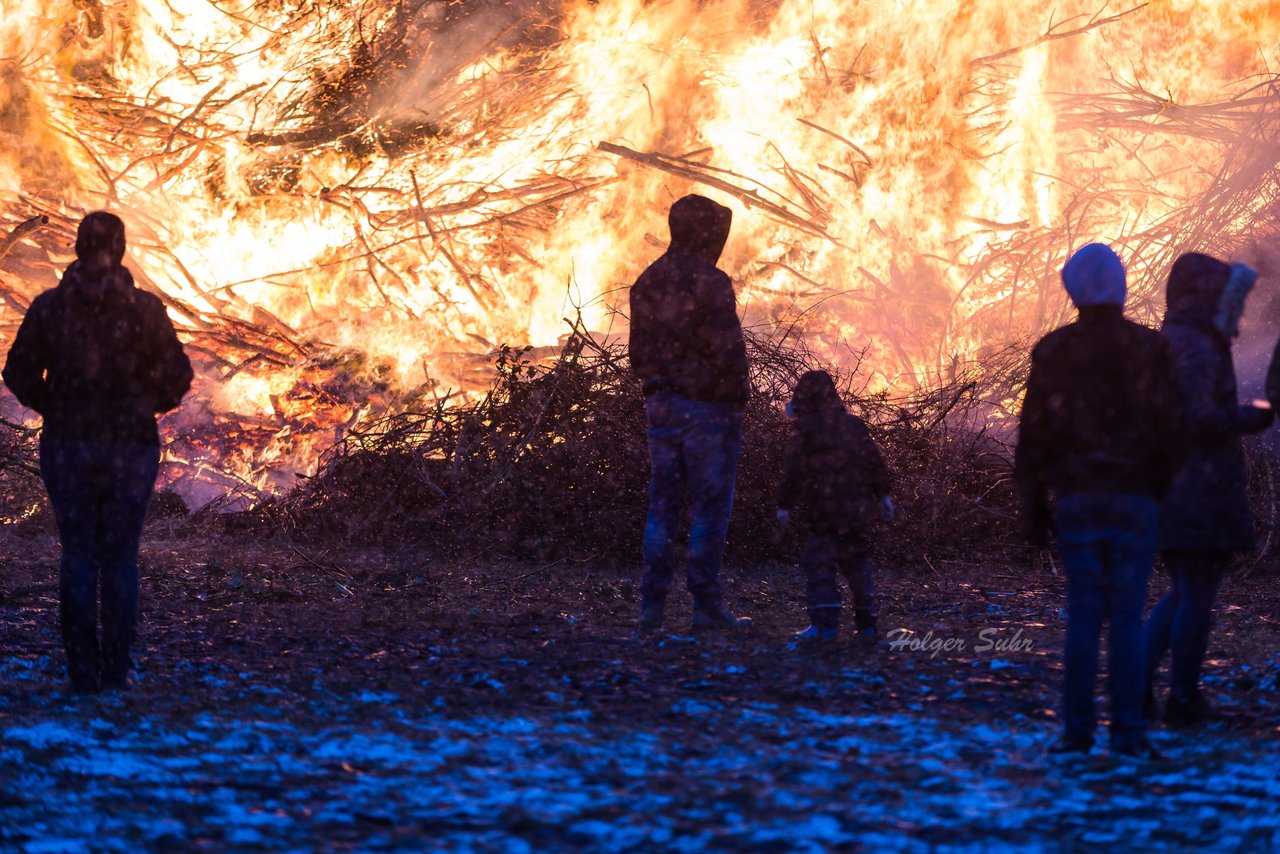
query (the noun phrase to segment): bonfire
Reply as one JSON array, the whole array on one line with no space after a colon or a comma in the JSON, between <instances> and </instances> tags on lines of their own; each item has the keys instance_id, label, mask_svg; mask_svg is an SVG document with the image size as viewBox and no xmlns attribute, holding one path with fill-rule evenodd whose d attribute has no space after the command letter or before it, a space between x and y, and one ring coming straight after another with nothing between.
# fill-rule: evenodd
<instances>
[{"instance_id":1,"label":"bonfire","mask_svg":"<svg viewBox=\"0 0 1280 854\"><path fill-rule=\"evenodd\" d=\"M674 0L605 2L387 2L6 0L0 32L0 332L7 343L29 302L69 260L72 228L85 211L108 207L127 220L137 281L164 298L199 371L195 393L164 422L166 481L193 505L260 506L382 434L413 458L423 504L467 463L462 424L490 427L491 385L516 361L563 393L567 366L585 363L624 384L627 284L664 247L666 206L685 192L703 192L734 207L735 226L725 260L760 353L799 346L806 359L836 368L886 431L906 422L1003 435L1018 394L1017 348L1070 315L1056 275L1069 250L1095 238L1117 245L1131 267L1131 311L1148 322L1159 317L1161 280L1173 255L1189 247L1247 259L1267 273L1266 239L1274 235L1280 95L1268 58L1280 32L1280 15L1270 3L1030 4L917 2L892 13L876 4ZM481 496L493 494L550 410L531 408L487 462ZM771 355L756 373L765 406L776 405L789 373L770 370ZM32 417L7 400L15 447L29 446Z\"/></svg>"}]
</instances>

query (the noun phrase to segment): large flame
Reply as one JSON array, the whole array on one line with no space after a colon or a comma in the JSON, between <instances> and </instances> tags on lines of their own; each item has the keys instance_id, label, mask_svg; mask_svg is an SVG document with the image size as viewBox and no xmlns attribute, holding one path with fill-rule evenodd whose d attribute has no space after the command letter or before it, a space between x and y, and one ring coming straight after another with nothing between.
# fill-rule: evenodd
<instances>
[{"instance_id":1,"label":"large flame","mask_svg":"<svg viewBox=\"0 0 1280 854\"><path fill-rule=\"evenodd\" d=\"M1063 315L1056 273L1071 247L1098 238L1122 247L1140 292L1186 239L1230 247L1254 233L1261 189L1273 181L1276 54L1280 9L1265 0L1157 0L1128 9L1081 2L837 2L833 0L630 0L453 4L440 0L299 5L267 0L0 0L0 209L14 225L36 213L52 218L0 258L9 332L32 294L54 282L77 217L96 207L119 211L131 230L130 263L144 285L164 294L202 369L196 394L166 425L171 455L213 479L213 488L283 486L347 427L399 400L476 387L485 353L501 342L554 345L578 309L591 328L622 332L627 283L662 250L667 205L685 192L703 192L735 208L735 227L723 264L738 284L746 322L804 335L821 356L862 373L869 388L909 388L990 344L1025 338ZM1206 198L1232 182L1244 195L1205 218Z\"/></svg>"}]
</instances>

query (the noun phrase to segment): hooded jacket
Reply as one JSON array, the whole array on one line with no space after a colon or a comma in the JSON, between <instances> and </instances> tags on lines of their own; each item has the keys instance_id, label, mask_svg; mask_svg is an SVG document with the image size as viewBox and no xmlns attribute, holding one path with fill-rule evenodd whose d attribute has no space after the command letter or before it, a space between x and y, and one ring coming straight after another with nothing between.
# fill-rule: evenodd
<instances>
[{"instance_id":1,"label":"hooded jacket","mask_svg":"<svg viewBox=\"0 0 1280 854\"><path fill-rule=\"evenodd\" d=\"M799 520L815 533L843 535L863 535L871 528L877 517L880 501L890 493L891 479L882 455L862 419L847 412L829 375L823 371L811 371L800 377L788 409L794 420L785 457L783 478L778 500L779 509L798 510Z\"/></svg>"},{"instance_id":2,"label":"hooded jacket","mask_svg":"<svg viewBox=\"0 0 1280 854\"><path fill-rule=\"evenodd\" d=\"M730 278L716 267L729 233L732 211L706 198L692 194L677 201L669 212L671 239L668 251L643 272L630 290L630 364L642 380L645 395L668 391L695 400L718 402L741 408L746 402L749 391L747 357Z\"/></svg>"},{"instance_id":3,"label":"hooded jacket","mask_svg":"<svg viewBox=\"0 0 1280 854\"><path fill-rule=\"evenodd\" d=\"M1229 265L1199 252L1181 255L1171 269L1167 287L1167 311L1161 331L1170 348L1186 416L1189 452L1168 493L1162 506L1160 544L1162 550L1197 549L1247 550L1255 547L1253 520L1247 496L1247 470L1240 436L1263 430L1272 423L1272 411L1239 405L1229 337L1223 332L1223 317L1238 316L1248 287Z\"/></svg>"},{"instance_id":4,"label":"hooded jacket","mask_svg":"<svg viewBox=\"0 0 1280 854\"><path fill-rule=\"evenodd\" d=\"M1014 475L1023 504L1024 522L1037 539L1048 529L1050 491L1058 496L1083 492L1140 493L1159 498L1166 491L1185 453L1181 410L1168 348L1159 333L1124 318L1120 304L1080 307L1078 320L1046 335L1034 348L1021 416Z\"/></svg>"},{"instance_id":5,"label":"hooded jacket","mask_svg":"<svg viewBox=\"0 0 1280 854\"><path fill-rule=\"evenodd\" d=\"M135 287L130 272L117 263L95 272L79 259L68 266L59 285L39 295L30 305L7 357L2 379L21 403L44 416L44 436L49 439L159 444L154 414L175 408L190 386L193 372L160 299Z\"/></svg>"}]
</instances>

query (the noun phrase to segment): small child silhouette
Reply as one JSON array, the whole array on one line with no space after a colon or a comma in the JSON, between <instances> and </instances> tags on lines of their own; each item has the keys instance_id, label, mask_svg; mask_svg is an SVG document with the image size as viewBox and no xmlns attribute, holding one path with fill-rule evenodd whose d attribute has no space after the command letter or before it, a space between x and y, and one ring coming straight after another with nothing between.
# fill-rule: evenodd
<instances>
[{"instance_id":1,"label":"small child silhouette","mask_svg":"<svg viewBox=\"0 0 1280 854\"><path fill-rule=\"evenodd\" d=\"M849 581L859 637L872 642L876 637L877 605L870 552L870 534L878 518L890 519L893 513L889 474L880 451L862 420L848 412L838 394L830 375L824 371L809 371L800 378L786 410L793 423L777 510L779 522L789 524L794 513L810 534L801 560L806 574L810 627L796 636L803 641L835 640L837 636L841 599L836 578L837 569Z\"/></svg>"}]
</instances>

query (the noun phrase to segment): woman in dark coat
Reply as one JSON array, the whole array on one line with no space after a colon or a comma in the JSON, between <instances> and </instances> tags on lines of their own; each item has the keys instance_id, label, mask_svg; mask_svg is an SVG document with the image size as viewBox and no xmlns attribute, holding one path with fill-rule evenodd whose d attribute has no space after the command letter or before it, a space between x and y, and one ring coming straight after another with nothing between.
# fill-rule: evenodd
<instances>
[{"instance_id":1,"label":"woman in dark coat","mask_svg":"<svg viewBox=\"0 0 1280 854\"><path fill-rule=\"evenodd\" d=\"M96 211L81 221L76 242L77 260L68 266L59 286L41 294L31 303L8 355L2 378L20 402L43 416L39 462L61 538L60 597L61 625L73 690L83 693L126 686L138 599L138 547L146 509L157 475L159 448L155 414L176 407L190 385L193 372L160 299L135 287L129 270L122 265L125 248L124 224L115 215ZM101 643L98 635L99 583L101 587Z\"/></svg>"},{"instance_id":2,"label":"woman in dark coat","mask_svg":"<svg viewBox=\"0 0 1280 854\"><path fill-rule=\"evenodd\" d=\"M1154 676L1166 650L1172 653L1170 693L1163 717L1172 726L1188 725L1213 717L1213 711L1199 691L1200 671L1207 647L1213 601L1234 553L1255 549L1253 521L1246 492L1247 474L1241 436L1265 430L1273 422L1272 410L1238 404L1230 340L1239 334L1238 322L1257 274L1245 265L1230 265L1201 253L1181 255L1171 269L1167 290L1167 310L1162 332L1169 344L1185 410L1190 452L1165 498L1161 511L1160 549L1173 586L1150 615L1145 634L1148 658L1148 713L1155 716Z\"/></svg>"}]
</instances>

